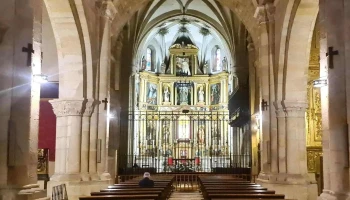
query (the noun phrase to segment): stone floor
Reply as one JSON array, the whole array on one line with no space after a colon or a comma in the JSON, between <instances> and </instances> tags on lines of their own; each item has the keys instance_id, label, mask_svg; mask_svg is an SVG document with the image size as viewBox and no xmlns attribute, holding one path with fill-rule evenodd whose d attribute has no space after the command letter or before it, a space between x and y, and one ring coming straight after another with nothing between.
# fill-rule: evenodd
<instances>
[{"instance_id":1,"label":"stone floor","mask_svg":"<svg viewBox=\"0 0 350 200\"><path fill-rule=\"evenodd\" d=\"M198 192L200 191L174 191L170 197L169 199L172 200L202 200L204 199L201 193Z\"/></svg>"}]
</instances>

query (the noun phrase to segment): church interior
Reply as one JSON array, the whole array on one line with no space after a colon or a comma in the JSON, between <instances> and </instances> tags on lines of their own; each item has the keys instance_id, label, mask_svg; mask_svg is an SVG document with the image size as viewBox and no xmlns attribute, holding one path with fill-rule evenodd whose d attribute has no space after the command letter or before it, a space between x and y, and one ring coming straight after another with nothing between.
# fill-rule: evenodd
<instances>
[{"instance_id":1,"label":"church interior","mask_svg":"<svg viewBox=\"0 0 350 200\"><path fill-rule=\"evenodd\" d=\"M350 59L350 25L350 3L346 0L329 1L325 0L7 0L0 3L0 200L161 199L255 199L340 200L350 199L350 144L349 140L350 102L350 69L347 64ZM155 182L154 188L140 188L137 183L147 171Z\"/></svg>"}]
</instances>

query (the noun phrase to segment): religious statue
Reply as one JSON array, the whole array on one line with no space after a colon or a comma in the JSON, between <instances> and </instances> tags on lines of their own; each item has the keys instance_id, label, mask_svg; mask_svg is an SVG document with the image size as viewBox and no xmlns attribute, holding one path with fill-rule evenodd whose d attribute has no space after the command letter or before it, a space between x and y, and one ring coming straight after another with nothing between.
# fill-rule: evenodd
<instances>
[{"instance_id":1,"label":"religious statue","mask_svg":"<svg viewBox=\"0 0 350 200\"><path fill-rule=\"evenodd\" d=\"M212 105L219 104L220 102L220 84L213 84L215 85L211 85L211 103Z\"/></svg>"},{"instance_id":2,"label":"religious statue","mask_svg":"<svg viewBox=\"0 0 350 200\"><path fill-rule=\"evenodd\" d=\"M189 62L188 58L183 58L177 57L176 60L177 73L183 73L181 74L191 75Z\"/></svg>"},{"instance_id":3,"label":"religious statue","mask_svg":"<svg viewBox=\"0 0 350 200\"><path fill-rule=\"evenodd\" d=\"M146 69L147 61L143 55L141 62L141 71L142 71Z\"/></svg>"},{"instance_id":4,"label":"religious statue","mask_svg":"<svg viewBox=\"0 0 350 200\"><path fill-rule=\"evenodd\" d=\"M228 61L226 57L224 57L224 59L222 61L222 69L223 71L227 71L228 69Z\"/></svg>"},{"instance_id":5,"label":"religious statue","mask_svg":"<svg viewBox=\"0 0 350 200\"><path fill-rule=\"evenodd\" d=\"M180 87L180 104L187 104L188 102L188 95L189 91L188 87Z\"/></svg>"},{"instance_id":6,"label":"religious statue","mask_svg":"<svg viewBox=\"0 0 350 200\"><path fill-rule=\"evenodd\" d=\"M155 84L149 84L148 92L147 97L147 103L151 104L155 104L153 105L157 104L157 89Z\"/></svg>"},{"instance_id":7,"label":"religious statue","mask_svg":"<svg viewBox=\"0 0 350 200\"><path fill-rule=\"evenodd\" d=\"M166 65L167 64L163 63L161 65L161 73L164 74L166 73Z\"/></svg>"},{"instance_id":8,"label":"religious statue","mask_svg":"<svg viewBox=\"0 0 350 200\"><path fill-rule=\"evenodd\" d=\"M208 74L208 72L209 66L208 61L205 61L203 68L203 72L204 74Z\"/></svg>"},{"instance_id":9,"label":"religious statue","mask_svg":"<svg viewBox=\"0 0 350 200\"><path fill-rule=\"evenodd\" d=\"M204 103L204 95L205 93L203 89L203 86L200 86L198 93L198 101L202 103L203 101Z\"/></svg>"},{"instance_id":10,"label":"religious statue","mask_svg":"<svg viewBox=\"0 0 350 200\"><path fill-rule=\"evenodd\" d=\"M204 127L202 124L198 129L198 133L197 138L198 136L198 142L199 144L203 144L204 142L204 136L205 134Z\"/></svg>"},{"instance_id":11,"label":"religious statue","mask_svg":"<svg viewBox=\"0 0 350 200\"><path fill-rule=\"evenodd\" d=\"M151 121L148 121L147 125L146 134L146 138L148 145L154 144L152 143L154 139L155 141L156 128L155 130L156 126L156 122L154 121L155 122Z\"/></svg>"},{"instance_id":12,"label":"religious statue","mask_svg":"<svg viewBox=\"0 0 350 200\"><path fill-rule=\"evenodd\" d=\"M167 123L166 122L163 126L163 142L167 144L169 143L169 138L170 134L169 127Z\"/></svg>"},{"instance_id":13,"label":"religious statue","mask_svg":"<svg viewBox=\"0 0 350 200\"><path fill-rule=\"evenodd\" d=\"M229 81L229 93L230 95L233 91L233 77L231 73L230 71L229 79L228 83Z\"/></svg>"},{"instance_id":14,"label":"religious statue","mask_svg":"<svg viewBox=\"0 0 350 200\"><path fill-rule=\"evenodd\" d=\"M170 96L169 87L167 86L165 86L164 93L164 102L170 102Z\"/></svg>"},{"instance_id":15,"label":"religious statue","mask_svg":"<svg viewBox=\"0 0 350 200\"><path fill-rule=\"evenodd\" d=\"M189 70L189 65L188 61L184 58L182 62L182 73L189 75L191 75L190 68Z\"/></svg>"}]
</instances>

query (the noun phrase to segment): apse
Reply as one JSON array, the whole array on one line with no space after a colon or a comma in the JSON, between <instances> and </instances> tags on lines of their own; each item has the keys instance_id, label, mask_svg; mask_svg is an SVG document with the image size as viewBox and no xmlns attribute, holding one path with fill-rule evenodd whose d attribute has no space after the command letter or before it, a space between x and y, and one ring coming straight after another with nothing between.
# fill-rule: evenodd
<instances>
[{"instance_id":1,"label":"apse","mask_svg":"<svg viewBox=\"0 0 350 200\"><path fill-rule=\"evenodd\" d=\"M130 165L141 166L140 170L146 170L154 172L210 172L214 170L231 168L232 163L239 163L243 167L246 163L238 161L245 158L234 156L233 148L229 148L234 142L230 121L228 108L229 96L233 90L232 77L232 70L235 60L232 54L233 46L228 40L228 36L219 24L220 20L210 12L193 15L184 11L173 16L164 17L159 10L167 11L180 9L167 1L153 15L146 17L149 21L140 32L135 48L134 64L136 68L134 78L133 98L134 108L130 113L131 119L129 129L134 136L128 140L132 145L132 155L128 155Z\"/></svg>"}]
</instances>

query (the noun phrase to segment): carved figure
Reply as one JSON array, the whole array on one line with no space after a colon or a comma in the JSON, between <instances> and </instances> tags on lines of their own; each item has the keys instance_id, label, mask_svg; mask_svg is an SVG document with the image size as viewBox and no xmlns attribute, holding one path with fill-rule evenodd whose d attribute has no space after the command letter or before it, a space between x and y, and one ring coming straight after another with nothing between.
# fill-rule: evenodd
<instances>
[{"instance_id":1,"label":"carved figure","mask_svg":"<svg viewBox=\"0 0 350 200\"><path fill-rule=\"evenodd\" d=\"M222 61L222 67L223 71L227 71L228 69L228 61L226 57L224 57L224 59Z\"/></svg>"},{"instance_id":2,"label":"carved figure","mask_svg":"<svg viewBox=\"0 0 350 200\"><path fill-rule=\"evenodd\" d=\"M204 96L205 92L203 90L203 86L200 86L198 93L198 101L200 102L204 102Z\"/></svg>"},{"instance_id":3,"label":"carved figure","mask_svg":"<svg viewBox=\"0 0 350 200\"><path fill-rule=\"evenodd\" d=\"M146 69L147 61L143 55L141 62L141 69L142 71Z\"/></svg>"},{"instance_id":4,"label":"carved figure","mask_svg":"<svg viewBox=\"0 0 350 200\"><path fill-rule=\"evenodd\" d=\"M170 96L169 87L166 86L164 90L164 102L170 102Z\"/></svg>"}]
</instances>

